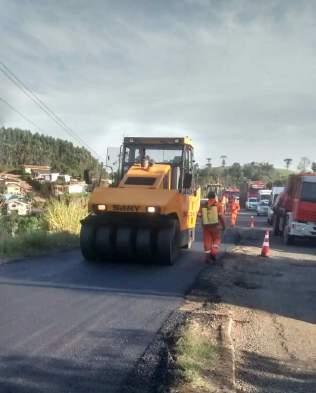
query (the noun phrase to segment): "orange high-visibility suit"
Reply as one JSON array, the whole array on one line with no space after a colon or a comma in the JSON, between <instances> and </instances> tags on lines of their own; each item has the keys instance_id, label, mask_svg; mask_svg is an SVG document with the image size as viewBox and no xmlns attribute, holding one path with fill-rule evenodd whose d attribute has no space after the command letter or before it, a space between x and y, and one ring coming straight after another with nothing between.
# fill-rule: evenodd
<instances>
[{"instance_id":1,"label":"orange high-visibility suit","mask_svg":"<svg viewBox=\"0 0 316 393\"><path fill-rule=\"evenodd\" d=\"M223 209L221 204L214 199L209 199L207 203L208 207L216 206L218 214L218 224L211 224L203 225L203 233L204 249L207 259L209 256L213 259L215 259L218 252L220 248L221 240L221 231L219 222L225 230L225 225L223 217Z\"/></svg>"},{"instance_id":2,"label":"orange high-visibility suit","mask_svg":"<svg viewBox=\"0 0 316 393\"><path fill-rule=\"evenodd\" d=\"M228 200L227 201L227 197L224 195L223 195L220 201L221 204L223 208L223 214L225 214Z\"/></svg>"},{"instance_id":3,"label":"orange high-visibility suit","mask_svg":"<svg viewBox=\"0 0 316 393\"><path fill-rule=\"evenodd\" d=\"M233 200L230 205L231 217L231 225L234 226L236 225L238 214L240 210L240 206L238 201L237 200Z\"/></svg>"}]
</instances>

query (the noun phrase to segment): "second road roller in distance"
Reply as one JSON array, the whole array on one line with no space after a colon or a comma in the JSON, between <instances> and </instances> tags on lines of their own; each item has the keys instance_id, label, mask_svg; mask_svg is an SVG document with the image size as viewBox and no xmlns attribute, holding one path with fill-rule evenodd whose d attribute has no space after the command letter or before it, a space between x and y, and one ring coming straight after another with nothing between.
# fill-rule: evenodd
<instances>
[{"instance_id":1,"label":"second road roller in distance","mask_svg":"<svg viewBox=\"0 0 316 393\"><path fill-rule=\"evenodd\" d=\"M98 187L92 192L89 202L89 215L81 222L80 245L83 256L86 260L145 259L149 261L156 260L163 264L173 264L180 248L190 248L195 236L195 227L200 204L200 189L195 185L193 150L193 146L190 138L157 138L125 137L121 148L119 177L118 184L113 187Z\"/></svg>"}]
</instances>

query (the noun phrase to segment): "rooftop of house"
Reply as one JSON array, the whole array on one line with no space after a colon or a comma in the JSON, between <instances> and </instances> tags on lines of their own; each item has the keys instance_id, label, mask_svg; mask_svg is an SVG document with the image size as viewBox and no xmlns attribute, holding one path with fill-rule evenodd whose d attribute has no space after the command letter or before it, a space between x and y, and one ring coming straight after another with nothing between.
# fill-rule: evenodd
<instances>
[{"instance_id":1,"label":"rooftop of house","mask_svg":"<svg viewBox=\"0 0 316 393\"><path fill-rule=\"evenodd\" d=\"M13 204L25 205L29 205L29 202L16 198L12 199L10 199L5 201L5 205L6 203L7 205L12 203Z\"/></svg>"},{"instance_id":2,"label":"rooftop of house","mask_svg":"<svg viewBox=\"0 0 316 393\"><path fill-rule=\"evenodd\" d=\"M45 170L49 171L50 170L50 166L46 165L40 165L28 164L24 164L23 163L22 168L26 169L37 170Z\"/></svg>"},{"instance_id":3,"label":"rooftop of house","mask_svg":"<svg viewBox=\"0 0 316 393\"><path fill-rule=\"evenodd\" d=\"M34 173L38 175L51 175L51 174L50 170L40 169L42 170L37 169L35 170L34 168L33 173Z\"/></svg>"},{"instance_id":4,"label":"rooftop of house","mask_svg":"<svg viewBox=\"0 0 316 393\"><path fill-rule=\"evenodd\" d=\"M19 175L11 174L4 172L2 173L0 173L0 183L5 184L3 185L14 184L18 186L19 186L27 192L33 191L32 190L32 186L25 181L21 179L21 178Z\"/></svg>"},{"instance_id":5,"label":"rooftop of house","mask_svg":"<svg viewBox=\"0 0 316 393\"><path fill-rule=\"evenodd\" d=\"M14 179L3 179L5 180L1 180L5 183L5 185L11 184L14 185L21 186L20 181L16 179L12 180Z\"/></svg>"}]
</instances>

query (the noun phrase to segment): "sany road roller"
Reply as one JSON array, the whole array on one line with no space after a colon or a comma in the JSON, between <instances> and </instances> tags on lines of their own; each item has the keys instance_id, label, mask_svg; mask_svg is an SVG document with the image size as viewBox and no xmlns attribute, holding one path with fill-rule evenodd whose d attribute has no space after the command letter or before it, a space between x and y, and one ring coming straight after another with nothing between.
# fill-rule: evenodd
<instances>
[{"instance_id":1,"label":"sany road roller","mask_svg":"<svg viewBox=\"0 0 316 393\"><path fill-rule=\"evenodd\" d=\"M195 227L200 204L200 190L195 183L193 151L193 146L189 138L159 138L125 137L121 148L119 176L117 185L113 187L98 187L92 193L88 204L89 214L82 222L80 237L80 243L82 254L86 260L113 260L120 259L158 261L163 264L172 264L176 257L180 248L190 248L195 236Z\"/></svg>"}]
</instances>

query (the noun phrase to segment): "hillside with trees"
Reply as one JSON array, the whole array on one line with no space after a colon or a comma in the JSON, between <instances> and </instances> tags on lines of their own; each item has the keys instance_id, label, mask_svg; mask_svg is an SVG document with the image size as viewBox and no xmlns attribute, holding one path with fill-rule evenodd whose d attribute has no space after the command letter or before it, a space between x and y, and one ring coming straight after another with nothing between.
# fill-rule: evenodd
<instances>
[{"instance_id":1,"label":"hillside with trees","mask_svg":"<svg viewBox=\"0 0 316 393\"><path fill-rule=\"evenodd\" d=\"M98 166L98 162L91 154L88 150L82 147L77 147L68 141L16 128L6 128L2 127L0 130L0 171L9 170L14 170L18 168L23 164L45 165L49 165L54 172L67 173L74 177L82 177L85 168L96 170Z\"/></svg>"}]
</instances>

